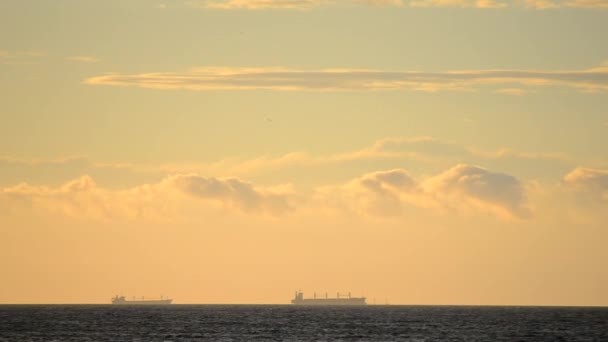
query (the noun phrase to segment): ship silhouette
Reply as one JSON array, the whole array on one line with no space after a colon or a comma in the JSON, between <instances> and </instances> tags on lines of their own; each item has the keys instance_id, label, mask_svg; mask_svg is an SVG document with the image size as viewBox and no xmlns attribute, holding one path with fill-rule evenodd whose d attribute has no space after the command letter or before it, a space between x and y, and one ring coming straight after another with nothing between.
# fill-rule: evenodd
<instances>
[{"instance_id":1,"label":"ship silhouette","mask_svg":"<svg viewBox=\"0 0 608 342\"><path fill-rule=\"evenodd\" d=\"M167 298L167 299L161 297L160 299L146 299L143 297L140 299L133 298L132 300L127 300L125 296L116 296L111 299L112 304L117 305L167 305L172 303L172 299Z\"/></svg>"},{"instance_id":2,"label":"ship silhouette","mask_svg":"<svg viewBox=\"0 0 608 342\"><path fill-rule=\"evenodd\" d=\"M367 305L365 297L351 297L350 291L347 295L343 295L338 292L336 298L329 298L326 292L325 297L317 297L315 293L313 298L304 298L303 292L299 291L296 291L294 299L291 300L291 303L295 305Z\"/></svg>"}]
</instances>

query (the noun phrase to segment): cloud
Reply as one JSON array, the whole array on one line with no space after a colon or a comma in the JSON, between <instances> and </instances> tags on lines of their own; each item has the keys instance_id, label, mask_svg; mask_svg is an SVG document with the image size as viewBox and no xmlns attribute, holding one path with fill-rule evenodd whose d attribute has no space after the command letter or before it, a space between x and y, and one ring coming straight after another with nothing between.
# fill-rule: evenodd
<instances>
[{"instance_id":1,"label":"cloud","mask_svg":"<svg viewBox=\"0 0 608 342\"><path fill-rule=\"evenodd\" d=\"M55 55L39 51L0 51L0 62L6 64L30 64L40 62L43 58L48 61L57 61L64 60L83 63L96 63L101 61L98 58L91 56L82 55L68 56Z\"/></svg>"},{"instance_id":2,"label":"cloud","mask_svg":"<svg viewBox=\"0 0 608 342\"><path fill-rule=\"evenodd\" d=\"M11 212L27 212L31 211L55 214L75 218L82 218L102 220L123 219L172 219L182 217L184 208L195 208L193 216L200 215L201 209L222 209L255 215L274 216L283 214L293 210L293 191L290 186L260 187L235 178L222 178L204 177L192 174L170 176L157 183L140 185L123 190L113 190L101 187L89 176L83 176L56 187L36 186L25 183L10 187L0 188L0 207Z\"/></svg>"},{"instance_id":3,"label":"cloud","mask_svg":"<svg viewBox=\"0 0 608 342\"><path fill-rule=\"evenodd\" d=\"M38 212L39 211L70 217L86 217L95 219L112 218L119 216L134 216L133 212L136 208L124 205L122 201L118 202L111 192L102 189L88 176L83 176L57 187L35 186L24 183L15 186L0 189L0 202L4 208L16 212L21 210Z\"/></svg>"},{"instance_id":4,"label":"cloud","mask_svg":"<svg viewBox=\"0 0 608 342\"><path fill-rule=\"evenodd\" d=\"M402 137L396 137L380 139L374 143L370 150L380 154L402 153L405 152L415 152L421 155L430 156L451 156L469 154L469 150L463 145L426 136L419 137L408 138Z\"/></svg>"},{"instance_id":5,"label":"cloud","mask_svg":"<svg viewBox=\"0 0 608 342\"><path fill-rule=\"evenodd\" d=\"M239 9L254 10L265 10L269 9L290 10L305 10L321 6L328 5L353 4L358 5L381 6L404 6L403 0L352 0L348 1L326 0L200 0L198 1L188 1L187 4L196 8L205 8L229 10Z\"/></svg>"},{"instance_id":6,"label":"cloud","mask_svg":"<svg viewBox=\"0 0 608 342\"><path fill-rule=\"evenodd\" d=\"M452 204L464 201L473 206L493 212L501 216L525 218L529 216L531 212L526 206L526 198L524 185L516 177L503 173L498 173L476 166L461 164L425 181L422 185L426 192L432 194L441 201L452 200Z\"/></svg>"},{"instance_id":7,"label":"cloud","mask_svg":"<svg viewBox=\"0 0 608 342\"><path fill-rule=\"evenodd\" d=\"M84 63L96 63L100 61L98 58L90 56L70 56L65 58L67 59L67 60Z\"/></svg>"},{"instance_id":8,"label":"cloud","mask_svg":"<svg viewBox=\"0 0 608 342\"><path fill-rule=\"evenodd\" d=\"M477 0L474 7L481 8L485 8L489 9L496 8L504 8L508 7L508 6L507 2L503 1L485 0Z\"/></svg>"},{"instance_id":9,"label":"cloud","mask_svg":"<svg viewBox=\"0 0 608 342\"><path fill-rule=\"evenodd\" d=\"M235 177L207 177L196 174L179 174L168 176L157 182L116 189L101 186L90 176L81 176L57 186L35 185L24 183L0 188L0 210L3 215L31 216L36 215L51 215L77 219L110 221L123 220L144 220L156 222L201 221L210 215L239 214L255 217L283 217L289 214L323 216L329 213L334 214L381 218L401 218L422 213L473 217L489 215L508 220L524 220L545 215L558 216L563 211L565 219L570 217L595 222L603 216L608 202L608 171L579 167L565 175L560 185L548 186L532 181L525 182L510 174L470 164L458 164L432 175L415 177L406 169L396 168L365 173L346 182L338 182L325 186L315 185L311 191L295 191L291 184L268 186L257 185Z\"/></svg>"},{"instance_id":10,"label":"cloud","mask_svg":"<svg viewBox=\"0 0 608 342\"><path fill-rule=\"evenodd\" d=\"M603 9L608 8L608 0L341 0L229 0L199 0L197 1L188 1L187 4L192 7L199 8L206 8L228 10L266 10L270 9L289 10L306 10L318 7L325 6L363 5L374 6L417 7L445 7L476 8L485 9L515 7L525 7L535 9L570 8L576 7L585 8L594 8Z\"/></svg>"},{"instance_id":11,"label":"cloud","mask_svg":"<svg viewBox=\"0 0 608 342\"><path fill-rule=\"evenodd\" d=\"M112 162L103 162L80 156L43 159L21 158L6 156L0 156L0 186L24 182L30 182L57 185L85 174L89 175L99 181L109 181L115 186L127 186L141 183L142 177L146 181L153 181L167 174L163 172L160 166L151 164L139 164Z\"/></svg>"},{"instance_id":12,"label":"cloud","mask_svg":"<svg viewBox=\"0 0 608 342\"><path fill-rule=\"evenodd\" d=\"M545 9L568 8L589 8L604 9L608 9L608 0L525 0L525 5L530 8L539 9Z\"/></svg>"},{"instance_id":13,"label":"cloud","mask_svg":"<svg viewBox=\"0 0 608 342\"><path fill-rule=\"evenodd\" d=\"M322 0L207 0L205 1L190 1L189 4L195 7L223 9L247 9L251 10L270 9L307 9L313 7L318 6L327 2Z\"/></svg>"},{"instance_id":14,"label":"cloud","mask_svg":"<svg viewBox=\"0 0 608 342\"><path fill-rule=\"evenodd\" d=\"M369 173L357 178L338 189L334 188L320 189L319 196L333 205L366 215L377 216L401 216L409 207L433 209L442 212L458 212L463 213L488 212L500 217L510 219L524 219L531 216L531 211L528 207L525 187L521 181L508 174L493 172L481 167L464 164L459 164L437 175L429 177L421 181L416 181L406 170L396 169Z\"/></svg>"},{"instance_id":15,"label":"cloud","mask_svg":"<svg viewBox=\"0 0 608 342\"><path fill-rule=\"evenodd\" d=\"M558 153L520 151L507 148L502 148L495 150L481 150L475 147L425 136L408 138L404 137L396 137L379 139L369 146L354 150L326 155L316 156L303 152L292 152L276 157L269 156L239 161L225 161L213 164L212 168L216 170L225 170L235 174L246 174L264 170L273 170L291 167L311 167L335 165L343 165L348 163L386 161L401 163L405 161L411 161L420 164L432 164L455 163L465 160L472 160L483 163L502 161L510 163L517 161L521 164L529 164L533 167L538 167L540 163L562 167L570 165L576 165L577 161L569 156Z\"/></svg>"},{"instance_id":16,"label":"cloud","mask_svg":"<svg viewBox=\"0 0 608 342\"><path fill-rule=\"evenodd\" d=\"M492 150L482 150L475 147L426 136L418 137L392 137L380 139L367 146L346 151L320 155L311 154L304 151L294 151L279 155L268 155L242 159L230 158L217 161L204 162L152 164L140 164L96 161L85 157L72 157L52 159L30 159L0 156L0 186L25 181L58 184L87 173L100 182L110 182L115 186L127 187L136 185L143 181L152 182L168 174L226 174L241 177L246 177L275 174L277 170L282 170L281 175L289 179L293 176L302 177L301 169L319 170L323 175L334 174L336 180L345 173L337 171L345 165L357 165L355 169L375 170L380 164L387 168L409 166L418 169L431 166L435 168L439 168L460 163L484 164L494 168L507 169L513 172L514 168L520 170L522 175L530 176L544 170L545 174L553 175L557 169L565 172L582 163L599 168L605 167L605 162L579 159L558 153L520 151L507 148ZM357 175L353 173L345 177L351 177ZM289 170L299 171L290 174Z\"/></svg>"},{"instance_id":17,"label":"cloud","mask_svg":"<svg viewBox=\"0 0 608 342\"><path fill-rule=\"evenodd\" d=\"M502 1L484 0L414 0L408 2L408 5L412 7L450 7L473 8L481 8L485 9L494 8L503 8L508 6L507 2Z\"/></svg>"},{"instance_id":18,"label":"cloud","mask_svg":"<svg viewBox=\"0 0 608 342\"><path fill-rule=\"evenodd\" d=\"M395 169L384 171L377 171L362 176L350 182L344 186L345 195L340 199L346 203L340 203L341 207L345 205L365 215L380 216L398 216L403 212L403 208L406 202L406 196L416 193L418 184L406 170L400 169Z\"/></svg>"},{"instance_id":19,"label":"cloud","mask_svg":"<svg viewBox=\"0 0 608 342\"><path fill-rule=\"evenodd\" d=\"M36 58L45 57L48 55L44 52L36 51L12 51L14 52L0 50L0 59L7 59L28 58Z\"/></svg>"},{"instance_id":20,"label":"cloud","mask_svg":"<svg viewBox=\"0 0 608 342\"><path fill-rule=\"evenodd\" d=\"M40 58L47 57L47 55L45 52L35 51L6 51L0 50L0 63L5 64L17 65L28 64L33 64L39 62Z\"/></svg>"},{"instance_id":21,"label":"cloud","mask_svg":"<svg viewBox=\"0 0 608 342\"><path fill-rule=\"evenodd\" d=\"M572 7L593 8L599 8L608 9L608 1L606 0L575 0L573 1L568 1L567 0L566 5Z\"/></svg>"},{"instance_id":22,"label":"cloud","mask_svg":"<svg viewBox=\"0 0 608 342\"><path fill-rule=\"evenodd\" d=\"M172 90L179 89L198 91L231 90L313 91L376 91L399 90L435 92L440 91L471 90L484 85L521 85L529 87L566 87L589 91L608 91L608 67L601 67L585 70L560 71L524 70L479 70L436 72L398 71L387 71L364 69L339 69L305 70L277 68L193 68L186 72L162 72L135 74L111 74L92 77L84 80L85 84L93 85L122 86Z\"/></svg>"},{"instance_id":23,"label":"cloud","mask_svg":"<svg viewBox=\"0 0 608 342\"><path fill-rule=\"evenodd\" d=\"M566 175L563 179L563 183L567 189L572 190L581 197L591 200L604 202L608 202L608 170L602 170L578 167Z\"/></svg>"},{"instance_id":24,"label":"cloud","mask_svg":"<svg viewBox=\"0 0 608 342\"><path fill-rule=\"evenodd\" d=\"M556 192L558 198L562 200L565 204L559 214L566 214L566 218L580 225L587 224L600 224L603 228L608 220L608 170L603 169L595 169L583 167L577 167L564 176ZM555 202L557 198L552 198L550 202Z\"/></svg>"},{"instance_id":25,"label":"cloud","mask_svg":"<svg viewBox=\"0 0 608 342\"><path fill-rule=\"evenodd\" d=\"M551 9L559 7L559 5L555 2L551 0L525 0L524 2L526 7L530 8L543 10L544 9Z\"/></svg>"},{"instance_id":26,"label":"cloud","mask_svg":"<svg viewBox=\"0 0 608 342\"><path fill-rule=\"evenodd\" d=\"M528 93L530 93L524 89L518 88L502 88L504 89L499 89L495 91L495 93L502 94L518 96L522 96Z\"/></svg>"},{"instance_id":27,"label":"cloud","mask_svg":"<svg viewBox=\"0 0 608 342\"><path fill-rule=\"evenodd\" d=\"M165 181L184 193L197 198L212 200L248 212L259 212L273 214L273 215L285 213L293 209L290 203L290 198L293 192L289 186L270 188L264 188L256 187L251 184L235 178L208 178L192 174L194 175L180 175L170 177Z\"/></svg>"},{"instance_id":28,"label":"cloud","mask_svg":"<svg viewBox=\"0 0 608 342\"><path fill-rule=\"evenodd\" d=\"M487 211L502 217L523 218L530 214L526 207L524 188L519 180L509 175L493 172L479 167L461 164L438 175L418 181L403 169L370 172L342 185L317 188L313 197L296 193L291 185L259 186L234 177L206 177L195 174L181 174L169 176L157 183L143 184L125 189L115 190L99 186L90 176L83 176L55 187L30 185L26 183L0 188L0 206L5 211L29 215L33 212L51 214L81 219L108 220L135 219L164 220L181 219L202 219L201 213L220 210L232 213L241 213L258 216L276 217L297 211L295 205L348 208L364 215L381 216L400 216L406 207L437 209L441 211Z\"/></svg>"}]
</instances>

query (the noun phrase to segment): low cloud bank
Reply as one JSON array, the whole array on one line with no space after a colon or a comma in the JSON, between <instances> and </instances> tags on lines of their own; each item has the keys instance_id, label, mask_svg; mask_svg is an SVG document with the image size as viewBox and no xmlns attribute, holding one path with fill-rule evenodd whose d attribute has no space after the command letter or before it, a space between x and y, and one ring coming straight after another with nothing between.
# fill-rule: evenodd
<instances>
[{"instance_id":1,"label":"low cloud bank","mask_svg":"<svg viewBox=\"0 0 608 342\"><path fill-rule=\"evenodd\" d=\"M88 218L105 220L112 219L170 219L180 215L182 204L189 201L188 207L221 208L256 215L280 215L292 210L292 191L289 186L259 187L236 178L208 178L192 174L170 176L158 183L142 185L124 190L112 190L98 186L90 176L83 176L58 187L35 186L24 183L13 187L0 188L0 205L7 211L42 211L77 218Z\"/></svg>"},{"instance_id":2,"label":"low cloud bank","mask_svg":"<svg viewBox=\"0 0 608 342\"><path fill-rule=\"evenodd\" d=\"M206 177L196 174L180 174L169 176L156 183L141 185L122 190L113 190L99 186L90 176L83 176L56 187L26 184L0 188L0 210L3 214L20 213L49 213L68 217L105 220L122 219L181 220L202 219L208 213L218 210L225 213L270 217L279 217L303 210L308 215L322 216L331 211L349 215L354 214L369 217L404 217L415 209L443 215L490 215L509 220L524 220L532 217L539 203L530 203L531 194L537 191L554 194L542 207L566 205L569 210L582 209L589 211L603 208L608 201L608 171L578 167L563 177L560 187L540 189L538 183L527 183L512 175L469 164L459 164L437 174L420 178L414 177L406 169L394 169L370 172L342 184L315 187L310 194L296 192L291 185L261 186L233 177ZM561 187L567 191L554 191Z\"/></svg>"}]
</instances>

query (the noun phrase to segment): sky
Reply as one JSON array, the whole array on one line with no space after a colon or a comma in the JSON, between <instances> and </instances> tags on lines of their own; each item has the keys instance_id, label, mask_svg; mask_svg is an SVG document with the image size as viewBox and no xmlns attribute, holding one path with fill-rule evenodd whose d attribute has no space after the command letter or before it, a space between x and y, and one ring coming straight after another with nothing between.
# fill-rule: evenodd
<instances>
[{"instance_id":1,"label":"sky","mask_svg":"<svg viewBox=\"0 0 608 342\"><path fill-rule=\"evenodd\" d=\"M108 303L113 295L173 298L175 303L288 304L297 289L305 294L346 292L367 297L369 304L608 306L608 149L608 2L604 0L130 0L2 0L0 12L0 303Z\"/></svg>"}]
</instances>

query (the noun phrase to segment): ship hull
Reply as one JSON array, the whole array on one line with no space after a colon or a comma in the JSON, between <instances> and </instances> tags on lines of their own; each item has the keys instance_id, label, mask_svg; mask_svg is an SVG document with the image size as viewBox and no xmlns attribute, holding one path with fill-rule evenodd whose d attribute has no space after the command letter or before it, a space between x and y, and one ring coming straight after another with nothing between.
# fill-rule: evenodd
<instances>
[{"instance_id":1,"label":"ship hull","mask_svg":"<svg viewBox=\"0 0 608 342\"><path fill-rule=\"evenodd\" d=\"M164 300L133 300L113 301L112 304L115 305L168 305L172 303L172 299L168 299Z\"/></svg>"},{"instance_id":2,"label":"ship hull","mask_svg":"<svg viewBox=\"0 0 608 342\"><path fill-rule=\"evenodd\" d=\"M292 300L292 304L296 305L305 306L363 306L367 305L365 298L328 298L326 299L312 299Z\"/></svg>"}]
</instances>

